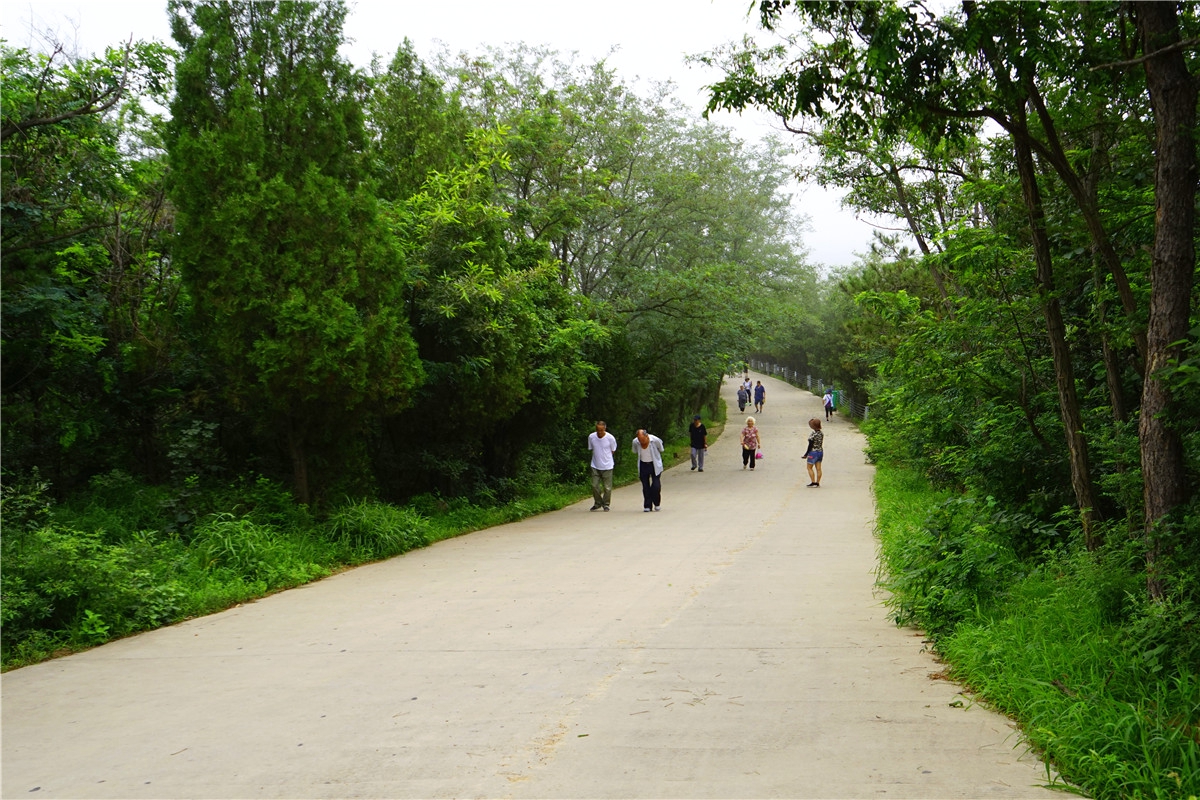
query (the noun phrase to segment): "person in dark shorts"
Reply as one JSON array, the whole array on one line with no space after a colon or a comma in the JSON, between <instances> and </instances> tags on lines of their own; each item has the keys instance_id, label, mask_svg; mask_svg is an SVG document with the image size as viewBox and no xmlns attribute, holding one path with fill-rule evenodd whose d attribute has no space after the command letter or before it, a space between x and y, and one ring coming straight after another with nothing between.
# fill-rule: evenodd
<instances>
[{"instance_id":1,"label":"person in dark shorts","mask_svg":"<svg viewBox=\"0 0 1200 800\"><path fill-rule=\"evenodd\" d=\"M809 426L812 430L808 439L808 447L805 454L806 464L810 479L810 483L806 486L815 488L819 487L822 475L823 447L823 435L820 419L812 418L809 422Z\"/></svg>"}]
</instances>

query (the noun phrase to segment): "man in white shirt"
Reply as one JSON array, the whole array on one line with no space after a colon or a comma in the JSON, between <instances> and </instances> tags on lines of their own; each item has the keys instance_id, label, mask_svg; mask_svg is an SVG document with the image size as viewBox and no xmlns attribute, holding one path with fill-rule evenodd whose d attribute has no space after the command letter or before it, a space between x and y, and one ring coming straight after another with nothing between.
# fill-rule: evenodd
<instances>
[{"instance_id":1,"label":"man in white shirt","mask_svg":"<svg viewBox=\"0 0 1200 800\"><path fill-rule=\"evenodd\" d=\"M595 511L602 509L606 512L610 510L610 503L613 481L613 470L615 466L615 454L617 447L615 437L606 433L606 423L602 420L597 420L595 432L588 435L588 448L591 452L591 469L594 504L590 510Z\"/></svg>"}]
</instances>

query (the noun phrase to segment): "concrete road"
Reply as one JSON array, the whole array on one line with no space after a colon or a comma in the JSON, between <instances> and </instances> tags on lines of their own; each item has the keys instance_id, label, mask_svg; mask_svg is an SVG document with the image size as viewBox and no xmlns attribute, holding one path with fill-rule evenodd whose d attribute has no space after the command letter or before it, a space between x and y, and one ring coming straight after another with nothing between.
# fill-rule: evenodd
<instances>
[{"instance_id":1,"label":"concrete road","mask_svg":"<svg viewBox=\"0 0 1200 800\"><path fill-rule=\"evenodd\" d=\"M734 386L724 390L733 412L726 434L709 451L705 473L677 467L663 475L663 511L643 514L638 484L615 492L611 513L589 512L590 499L558 512L466 536L237 608L2 676L2 791L5 798L502 798L886 798L1050 797L1044 768L1024 748L1007 719L971 704L923 650L921 636L890 624L874 589L871 478L859 432L841 418L827 425L825 481L810 490L802 459L809 417L821 415L819 398L760 375L769 391L760 419L765 457L753 473L741 468ZM618 431L619 457L628 458L632 431Z\"/></svg>"}]
</instances>

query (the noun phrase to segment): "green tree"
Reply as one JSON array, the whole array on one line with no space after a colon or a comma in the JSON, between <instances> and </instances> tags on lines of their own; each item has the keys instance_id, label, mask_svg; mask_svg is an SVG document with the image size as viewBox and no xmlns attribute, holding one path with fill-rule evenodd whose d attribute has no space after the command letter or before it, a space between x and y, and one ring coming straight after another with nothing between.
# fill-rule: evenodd
<instances>
[{"instance_id":1,"label":"green tree","mask_svg":"<svg viewBox=\"0 0 1200 800\"><path fill-rule=\"evenodd\" d=\"M61 44L54 43L49 53L37 53L0 44L5 89L0 103L0 140L3 144L3 240L7 273L21 273L52 245L115 223L105 200L119 191L120 129L115 123L117 113L130 98L147 91L162 94L166 78L168 51L159 44L138 43L121 49L109 48L102 57L68 56Z\"/></svg>"},{"instance_id":2,"label":"green tree","mask_svg":"<svg viewBox=\"0 0 1200 800\"><path fill-rule=\"evenodd\" d=\"M400 254L382 222L366 177L364 120L365 80L338 56L346 10L344 3L288 2L232 3L174 0L169 4L173 34L183 51L177 70L170 151L178 235L175 255L194 300L196 321L231 401L255 415L266 434L287 443L298 499L309 502L309 454L314 448L338 459L337 448L376 413L404 408L423 375L404 312L406 273Z\"/></svg>"},{"instance_id":3,"label":"green tree","mask_svg":"<svg viewBox=\"0 0 1200 800\"><path fill-rule=\"evenodd\" d=\"M814 276L804 262L798 220L791 215L786 190L790 176L778 145L749 148L718 126L695 122L658 87L645 98L635 93L605 63L567 64L546 50L519 48L510 52L492 51L442 66L477 119L494 119L506 128L505 162L492 167L501 203L526 239L551 248L563 287L586 299L597 320L614 332L601 356L603 371L588 394L594 412L618 427L624 424L667 430L713 399L719 380L731 358L776 334L791 316L798 297L813 290Z\"/></svg>"},{"instance_id":4,"label":"green tree","mask_svg":"<svg viewBox=\"0 0 1200 800\"><path fill-rule=\"evenodd\" d=\"M1078 387L1077 352L1069 341L1074 324L1100 332L1111 420L1126 419L1122 347L1135 346L1141 364L1148 356L1146 287L1154 294L1153 275L1144 278L1145 258L1129 238L1130 206L1112 200L1129 185L1130 166L1106 160L1123 155L1121 137L1143 137L1147 92L1128 70L1113 69L1129 52L1128 17L1118 4L1017 4L964 2L960 11L934 12L919 3L801 4L773 0L758 4L764 27L781 33L789 19L801 18L801 29L774 48L741 47L725 54L728 76L714 88L712 107L766 106L787 119L813 119L849 138L872 133L885 144L959 142L978 137L982 120L1001 126L1013 152L1008 169L1020 177L1030 250L1040 267L1038 289L1052 352L1076 499L1090 544L1098 507L1086 428L1098 439ZM1185 28L1194 17L1188 12L1163 23L1166 52L1149 54L1157 64L1182 52ZM1153 422L1143 429L1143 464L1150 463L1170 449L1169 437L1155 436ZM1170 305L1175 335L1185 332L1187 314L1176 279L1165 279L1176 301ZM1167 486L1179 504L1184 471L1176 468ZM1111 297L1125 312L1121 330L1106 311ZM1078 290L1080 272L1094 288L1089 294ZM1143 512L1150 519L1154 504L1148 497ZM1188 70L1177 57L1176 75ZM1083 245L1064 246L1083 235ZM1180 464L1172 455L1162 462ZM1183 194L1193 194L1194 180Z\"/></svg>"},{"instance_id":5,"label":"green tree","mask_svg":"<svg viewBox=\"0 0 1200 800\"><path fill-rule=\"evenodd\" d=\"M504 159L498 150L504 138L493 131L472 136L475 152L472 162L447 172L430 173L421 191L388 209L387 217L411 268L411 285L406 306L428 380L412 410L389 423L395 448L415 456L397 466L413 488L435 488L446 492L513 477L523 452L539 442L537 433L559 416L570 416L582 398L587 378L596 370L585 354L588 341L604 333L584 320L561 287L546 248L524 240L494 196L493 167ZM440 425L436 439L428 437L430 407L453 424Z\"/></svg>"},{"instance_id":6,"label":"green tree","mask_svg":"<svg viewBox=\"0 0 1200 800\"><path fill-rule=\"evenodd\" d=\"M1157 563L1160 546L1155 528L1164 518L1184 505L1188 494L1182 437L1176 425L1185 417L1165 375L1169 365L1181 361L1190 323L1192 289L1196 270L1195 230L1197 187L1196 124L1197 77L1184 58L1179 13L1174 3L1140 5L1135 11L1156 132L1156 218L1149 311L1147 372L1142 401L1140 432L1149 563L1148 586L1152 597L1161 598L1164 590Z\"/></svg>"},{"instance_id":7,"label":"green tree","mask_svg":"<svg viewBox=\"0 0 1200 800\"><path fill-rule=\"evenodd\" d=\"M369 151L379 198L394 201L404 201L418 192L431 172L446 172L458 166L464 166L470 157L468 146L469 122L457 99L445 91L443 83L418 57L411 42L405 38L385 70L377 61L372 66L373 78L367 120L370 143Z\"/></svg>"},{"instance_id":8,"label":"green tree","mask_svg":"<svg viewBox=\"0 0 1200 800\"><path fill-rule=\"evenodd\" d=\"M144 109L146 99L164 103L169 83L170 50L160 44L140 42L93 57L69 55L53 41L44 53L0 46L5 90L2 98L4 159L0 159L0 215L3 221L4 446L7 470L40 467L61 491L98 470L118 468L155 474L161 464L160 427L154 408L158 393L172 386L178 331L175 309L179 286L168 261L170 214L164 201L162 152L157 140L162 121Z\"/></svg>"}]
</instances>

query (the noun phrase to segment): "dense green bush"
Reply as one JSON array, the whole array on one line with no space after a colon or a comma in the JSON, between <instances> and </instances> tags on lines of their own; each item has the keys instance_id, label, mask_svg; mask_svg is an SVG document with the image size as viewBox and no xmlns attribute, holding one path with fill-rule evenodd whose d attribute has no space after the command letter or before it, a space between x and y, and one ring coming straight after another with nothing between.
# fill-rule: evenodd
<instances>
[{"instance_id":1,"label":"dense green bush","mask_svg":"<svg viewBox=\"0 0 1200 800\"><path fill-rule=\"evenodd\" d=\"M353 561L349 548L323 540L307 509L292 502L289 493L262 477L206 490L190 479L181 490L144 485L125 473L113 472L93 479L89 489L58 505L52 502L48 483L38 480L5 482L0 511L4 516L2 602L2 656L5 667L38 661L57 651L72 651L140 631L151 629L327 575L339 565ZM222 506L237 510L200 514L200 510ZM180 515L181 497L187 498L188 514Z\"/></svg>"},{"instance_id":2,"label":"dense green bush","mask_svg":"<svg viewBox=\"0 0 1200 800\"><path fill-rule=\"evenodd\" d=\"M52 523L36 529L7 531L4 538L3 629L5 645L39 631L67 642L91 643L176 621L184 610L185 590L179 580L186 551L178 540L157 540L151 532L133 532L123 544L106 543L107 532L78 530Z\"/></svg>"}]
</instances>

